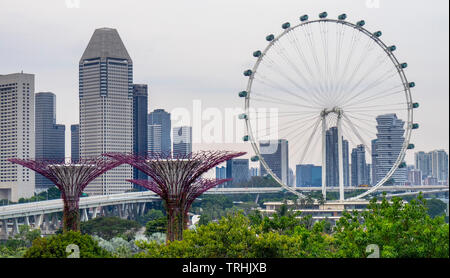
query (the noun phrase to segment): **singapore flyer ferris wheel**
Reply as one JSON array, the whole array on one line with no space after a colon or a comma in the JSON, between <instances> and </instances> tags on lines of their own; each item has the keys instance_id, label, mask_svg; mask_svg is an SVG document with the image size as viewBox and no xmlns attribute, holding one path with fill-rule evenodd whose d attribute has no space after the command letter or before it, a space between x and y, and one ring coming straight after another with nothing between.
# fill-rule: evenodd
<instances>
[{"instance_id":1,"label":"singapore flyer ferris wheel","mask_svg":"<svg viewBox=\"0 0 450 278\"><path fill-rule=\"evenodd\" d=\"M266 36L267 46L252 53L256 60L254 67L243 72L248 79L247 88L238 95L245 100L245 113L239 116L246 124L246 134L242 140L250 142L255 153L251 160L261 164L261 172L271 176L285 189L299 196L304 195L293 188L297 183L289 179L288 168L294 169L299 165L309 165L321 167L319 185L326 200L327 188L337 187L341 201L360 199L370 194L399 174L405 166L404 160L406 151L415 147L409 142L412 130L418 128L418 124L413 122L413 110L420 105L412 101L411 90L416 84L407 80L405 73L408 63L398 60L394 54L397 46L383 43L381 31L370 32L365 27L366 23L363 19L353 23L347 21L347 14L341 14L335 19L328 18L327 12L322 12L317 19L310 20L308 15L301 16L297 24L285 23L281 26L283 30L279 35L270 34ZM344 198L344 187L361 184L372 185L364 193L348 199ZM362 166L354 162L350 167L351 155L357 161L362 157L368 163ZM275 155L282 157L282 161L272 161ZM378 168L373 171L375 162Z\"/></svg>"}]
</instances>

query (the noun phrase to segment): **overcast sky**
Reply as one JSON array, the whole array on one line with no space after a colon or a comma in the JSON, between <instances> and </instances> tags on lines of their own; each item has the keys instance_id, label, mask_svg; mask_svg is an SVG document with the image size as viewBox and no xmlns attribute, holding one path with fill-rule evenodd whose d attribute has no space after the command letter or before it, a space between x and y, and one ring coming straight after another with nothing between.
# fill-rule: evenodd
<instances>
[{"instance_id":1,"label":"overcast sky","mask_svg":"<svg viewBox=\"0 0 450 278\"><path fill-rule=\"evenodd\" d=\"M420 123L420 129L413 133L411 140L416 146L416 150L449 149L449 27L448 0L371 0L297 0L293 1L283 0L188 0L143 1L117 0L80 0L78 9L76 0L0 0L0 74L24 71L36 75L35 91L51 91L57 95L57 123L66 124L66 154L70 154L70 124L78 123L78 62L94 30L101 27L111 27L117 29L134 63L134 82L149 84L149 110L163 108L170 111L178 107L192 108L194 98L201 100L203 108L214 107L222 111L226 108L243 107L242 99L237 98L237 93L245 88L247 79L242 75L243 70L253 66L254 60L251 54L254 50L263 48L266 44L265 38L267 34L280 32L282 23L288 21L295 23L300 15L307 14L315 18L320 11L327 11L334 19L341 13L347 13L349 21L366 20L368 30L383 30L383 41L397 46L396 56L402 61L408 62L407 77L418 85L412 91L414 101L420 102L420 108L415 110L414 121ZM214 146L218 148L232 148L250 151L247 145L240 144L236 146ZM407 157L409 163L413 162L412 151Z\"/></svg>"}]
</instances>

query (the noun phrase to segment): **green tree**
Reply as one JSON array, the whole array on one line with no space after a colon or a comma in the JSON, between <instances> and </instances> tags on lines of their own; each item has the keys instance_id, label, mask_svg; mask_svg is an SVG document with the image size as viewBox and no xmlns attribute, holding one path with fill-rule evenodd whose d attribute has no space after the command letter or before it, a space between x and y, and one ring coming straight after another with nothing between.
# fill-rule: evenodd
<instances>
[{"instance_id":1,"label":"green tree","mask_svg":"<svg viewBox=\"0 0 450 278\"><path fill-rule=\"evenodd\" d=\"M167 229L168 221L167 217L163 216L164 217L160 217L153 220L148 221L145 226L146 227L145 234L148 236L150 236L155 233L165 233Z\"/></svg>"},{"instance_id":2,"label":"green tree","mask_svg":"<svg viewBox=\"0 0 450 278\"><path fill-rule=\"evenodd\" d=\"M28 249L24 255L25 258L67 258L70 254L66 252L67 247L71 244L78 246L80 258L107 258L112 256L107 251L98 246L98 242L88 235L83 235L79 232L72 231L68 231L65 233L43 238L40 237L34 240L32 246Z\"/></svg>"},{"instance_id":3,"label":"green tree","mask_svg":"<svg viewBox=\"0 0 450 278\"><path fill-rule=\"evenodd\" d=\"M445 214L445 209L446 211L447 206L445 203L438 199L433 198L433 199L428 200L427 199L425 204L428 210L428 214L433 218L437 216L441 216Z\"/></svg>"},{"instance_id":4,"label":"green tree","mask_svg":"<svg viewBox=\"0 0 450 278\"><path fill-rule=\"evenodd\" d=\"M81 233L86 234L92 235L92 236L96 235L102 238L107 240L111 240L112 238L120 236L125 238L127 240L134 238L135 233L141 226L138 222L131 220L122 219L118 217L97 217L99 218L92 219L86 222L81 222L80 229Z\"/></svg>"}]
</instances>

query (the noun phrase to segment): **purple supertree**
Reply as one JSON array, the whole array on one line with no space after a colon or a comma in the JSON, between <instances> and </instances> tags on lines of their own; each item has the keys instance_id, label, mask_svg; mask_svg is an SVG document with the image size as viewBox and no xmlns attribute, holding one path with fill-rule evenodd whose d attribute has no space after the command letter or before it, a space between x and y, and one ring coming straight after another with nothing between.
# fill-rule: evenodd
<instances>
[{"instance_id":1,"label":"purple supertree","mask_svg":"<svg viewBox=\"0 0 450 278\"><path fill-rule=\"evenodd\" d=\"M122 164L120 161L107 157L99 156L99 157L87 159L80 159L76 161L54 161L39 159L35 160L27 159L20 159L16 158L8 159L10 162L18 164L28 168L44 176L54 183L60 191L64 203L63 216L63 231L65 232L70 230L79 231L80 227L79 202L80 197L83 191L88 184L97 177L101 175L105 172Z\"/></svg>"},{"instance_id":2,"label":"purple supertree","mask_svg":"<svg viewBox=\"0 0 450 278\"><path fill-rule=\"evenodd\" d=\"M164 201L167 212L168 221L167 236L168 241L183 240L183 230L187 228L188 214L191 205L196 198L209 189L222 183L231 180L229 179L216 180L210 179L202 179L201 175L217 165L228 160L245 154L245 152L213 151L201 151L184 155L173 156L169 153L150 153L146 156L118 153L110 153L105 155L116 159L120 162L129 164L143 172L149 176L151 180L130 180L130 182L140 185L158 194Z\"/></svg>"}]
</instances>

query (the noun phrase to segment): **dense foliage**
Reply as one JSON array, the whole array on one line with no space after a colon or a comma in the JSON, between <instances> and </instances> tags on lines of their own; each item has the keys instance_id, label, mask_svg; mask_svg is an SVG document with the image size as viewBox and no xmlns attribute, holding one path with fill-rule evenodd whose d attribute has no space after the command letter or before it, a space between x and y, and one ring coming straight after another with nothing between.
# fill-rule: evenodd
<instances>
[{"instance_id":1,"label":"dense foliage","mask_svg":"<svg viewBox=\"0 0 450 278\"><path fill-rule=\"evenodd\" d=\"M81 222L80 232L84 234L95 235L107 240L109 240L115 237L123 237L128 240L134 238L136 232L141 226L138 222L131 220L122 219L118 217L98 217L85 222Z\"/></svg>"},{"instance_id":2,"label":"dense foliage","mask_svg":"<svg viewBox=\"0 0 450 278\"><path fill-rule=\"evenodd\" d=\"M372 200L367 210L361 212L345 213L333 229L328 222L324 220L313 224L310 216L301 217L282 207L279 212L271 218L255 213L247 217L240 213L224 217L220 221L201 226L194 230L186 231L183 240L160 244L153 242L139 242L138 246L146 251L138 253L137 257L166 258L173 257L180 258L286 258L290 257L297 258L363 258L368 256L371 251L366 251L368 245L374 244L378 245L381 257L413 258L449 257L449 226L444 221L443 217L431 218L427 213L426 202L421 196L416 200L404 204L400 198L394 198L390 203L384 198L381 203Z\"/></svg>"},{"instance_id":3,"label":"dense foliage","mask_svg":"<svg viewBox=\"0 0 450 278\"><path fill-rule=\"evenodd\" d=\"M64 232L66 233L43 238L39 237L34 240L32 246L28 249L24 255L25 258L67 258L71 253L67 252L67 247L72 244L77 245L79 250L79 258L106 258L111 257L110 253L99 246L98 242L88 235L83 235L79 232L71 231Z\"/></svg>"},{"instance_id":4,"label":"dense foliage","mask_svg":"<svg viewBox=\"0 0 450 278\"><path fill-rule=\"evenodd\" d=\"M38 229L31 230L29 226L25 225L21 225L23 226L19 226L19 233L0 244L0 258L13 258L22 257L26 250L31 246L33 241L41 236L40 230Z\"/></svg>"}]
</instances>

